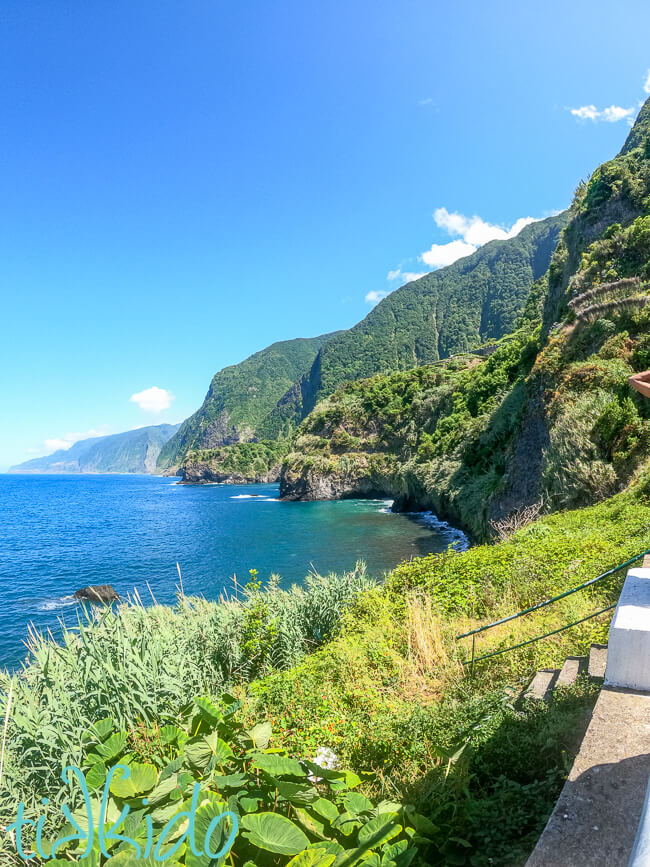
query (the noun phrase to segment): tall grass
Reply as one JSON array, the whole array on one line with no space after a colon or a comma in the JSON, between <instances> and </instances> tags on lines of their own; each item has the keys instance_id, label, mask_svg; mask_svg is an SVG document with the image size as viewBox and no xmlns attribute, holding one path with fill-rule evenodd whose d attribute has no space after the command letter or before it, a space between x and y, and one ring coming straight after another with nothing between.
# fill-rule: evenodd
<instances>
[{"instance_id":1,"label":"tall grass","mask_svg":"<svg viewBox=\"0 0 650 867\"><path fill-rule=\"evenodd\" d=\"M64 628L60 639L30 631L28 662L18 674L0 673L0 720L7 716L7 732L2 785L0 792L0 815L15 807L20 800L33 807L46 794L56 806L64 794L58 777L64 764L75 764L81 756L81 736L90 724L110 715L121 729L132 730L140 721L171 720L188 701L201 694L219 694L231 684L295 665L304 655L334 633L346 609L361 591L374 585L361 563L352 572L341 575L309 575L304 586L283 590L274 578L263 591L255 581L239 592L240 598L223 599L218 603L179 594L177 605L144 607L139 599L114 609L88 610L76 628ZM14 692L11 712L7 714L10 693Z\"/></svg>"}]
</instances>

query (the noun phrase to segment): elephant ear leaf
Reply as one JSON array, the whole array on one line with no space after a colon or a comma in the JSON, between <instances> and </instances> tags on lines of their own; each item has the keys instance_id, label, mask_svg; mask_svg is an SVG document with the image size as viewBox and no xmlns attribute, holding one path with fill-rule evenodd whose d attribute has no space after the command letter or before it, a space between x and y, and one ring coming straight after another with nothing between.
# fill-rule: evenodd
<instances>
[{"instance_id":1,"label":"elephant ear leaf","mask_svg":"<svg viewBox=\"0 0 650 867\"><path fill-rule=\"evenodd\" d=\"M116 732L109 737L104 741L95 746L95 750L102 760L107 763L111 761L121 754L126 746L127 736L127 732Z\"/></svg>"},{"instance_id":2,"label":"elephant ear leaf","mask_svg":"<svg viewBox=\"0 0 650 867\"><path fill-rule=\"evenodd\" d=\"M397 821L397 814L391 813L384 813L372 819L360 828L358 834L359 847L375 848L388 841L402 832L402 827Z\"/></svg>"},{"instance_id":3,"label":"elephant ear leaf","mask_svg":"<svg viewBox=\"0 0 650 867\"><path fill-rule=\"evenodd\" d=\"M223 802L213 801L199 807L196 813L195 828L196 839L202 841L205 849L198 857L190 850L186 851L185 858L185 867L217 867L225 862L237 832L237 826L233 827L233 820L231 815L223 816L227 811L227 805ZM230 847L223 851L228 843Z\"/></svg>"},{"instance_id":4,"label":"elephant ear leaf","mask_svg":"<svg viewBox=\"0 0 650 867\"><path fill-rule=\"evenodd\" d=\"M263 750L267 748L272 734L272 728L270 722L265 722L254 726L250 731L249 729L246 733L253 742L253 744L256 749Z\"/></svg>"},{"instance_id":5,"label":"elephant ear leaf","mask_svg":"<svg viewBox=\"0 0 650 867\"><path fill-rule=\"evenodd\" d=\"M303 851L294 857L288 862L287 867L330 867L335 860L336 855L328 853L322 849L317 848Z\"/></svg>"},{"instance_id":6,"label":"elephant ear leaf","mask_svg":"<svg viewBox=\"0 0 650 867\"><path fill-rule=\"evenodd\" d=\"M205 770L213 756L219 765L224 763L233 756L233 752L231 748L225 741L218 737L216 732L212 732L209 736L193 738L185 744L184 751L186 757L191 764L201 770Z\"/></svg>"},{"instance_id":7,"label":"elephant ear leaf","mask_svg":"<svg viewBox=\"0 0 650 867\"><path fill-rule=\"evenodd\" d=\"M289 757L272 754L258 754L253 757L252 766L269 774L275 777L288 776L299 777L304 777L307 775L305 771L297 760Z\"/></svg>"},{"instance_id":8,"label":"elephant ear leaf","mask_svg":"<svg viewBox=\"0 0 650 867\"><path fill-rule=\"evenodd\" d=\"M244 834L251 843L257 847L273 853L287 855L295 855L309 847L310 842L307 836L294 822L279 814L268 812L244 815L241 821Z\"/></svg>"},{"instance_id":9,"label":"elephant ear leaf","mask_svg":"<svg viewBox=\"0 0 650 867\"><path fill-rule=\"evenodd\" d=\"M128 774L123 770L118 769L110 784L110 792L114 795L120 798L132 798L141 795L153 789L158 780L158 773L156 769L153 765L134 762L128 766Z\"/></svg>"},{"instance_id":10,"label":"elephant ear leaf","mask_svg":"<svg viewBox=\"0 0 650 867\"><path fill-rule=\"evenodd\" d=\"M85 775L86 783L89 790L93 790L99 788L105 781L107 771L105 765L101 762L97 762L91 766Z\"/></svg>"},{"instance_id":11,"label":"elephant ear leaf","mask_svg":"<svg viewBox=\"0 0 650 867\"><path fill-rule=\"evenodd\" d=\"M213 726L223 720L223 714L221 710L206 697L200 697L195 699L195 703L197 706L201 715L207 723Z\"/></svg>"}]
</instances>

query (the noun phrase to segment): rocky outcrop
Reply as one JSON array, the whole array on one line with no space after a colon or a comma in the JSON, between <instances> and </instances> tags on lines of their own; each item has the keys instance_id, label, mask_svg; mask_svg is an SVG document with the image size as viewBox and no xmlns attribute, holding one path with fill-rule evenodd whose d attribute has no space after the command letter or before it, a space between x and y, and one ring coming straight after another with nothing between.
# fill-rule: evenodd
<instances>
[{"instance_id":1,"label":"rocky outcrop","mask_svg":"<svg viewBox=\"0 0 650 867\"><path fill-rule=\"evenodd\" d=\"M234 485L272 483L277 482L280 476L280 465L275 466L264 472L252 472L248 473L227 471L210 462L187 460L180 469L181 477L180 484L192 484L196 485L207 484L230 484Z\"/></svg>"},{"instance_id":2,"label":"rocky outcrop","mask_svg":"<svg viewBox=\"0 0 650 867\"><path fill-rule=\"evenodd\" d=\"M329 500L358 497L363 498L391 496L395 495L388 480L374 477L365 461L365 466L357 466L353 472L326 472L314 467L302 467L297 471L292 469L288 463L284 465L280 474L280 498L288 500L304 500L308 501Z\"/></svg>"},{"instance_id":3,"label":"rocky outcrop","mask_svg":"<svg viewBox=\"0 0 650 867\"><path fill-rule=\"evenodd\" d=\"M79 589L74 593L74 597L80 600L89 601L96 604L109 604L115 601L118 601L120 597L111 585L106 584L102 585L90 585L84 588Z\"/></svg>"},{"instance_id":4,"label":"rocky outcrop","mask_svg":"<svg viewBox=\"0 0 650 867\"><path fill-rule=\"evenodd\" d=\"M251 435L249 431L239 431L236 426L230 424L230 419L228 411L223 409L215 420L209 423L199 436L197 444L199 448L209 449L225 445L229 445L250 439Z\"/></svg>"}]
</instances>

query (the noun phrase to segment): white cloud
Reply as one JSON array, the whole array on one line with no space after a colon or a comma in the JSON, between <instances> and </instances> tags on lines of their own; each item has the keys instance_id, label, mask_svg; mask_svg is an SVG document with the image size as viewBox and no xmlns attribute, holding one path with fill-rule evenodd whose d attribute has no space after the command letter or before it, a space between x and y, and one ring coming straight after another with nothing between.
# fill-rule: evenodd
<instances>
[{"instance_id":1,"label":"white cloud","mask_svg":"<svg viewBox=\"0 0 650 867\"><path fill-rule=\"evenodd\" d=\"M399 280L401 284L404 284L419 279L429 273L428 271L420 272L403 271L399 268L388 272L387 278L390 282Z\"/></svg>"},{"instance_id":2,"label":"white cloud","mask_svg":"<svg viewBox=\"0 0 650 867\"><path fill-rule=\"evenodd\" d=\"M384 298L388 296L392 290L374 290L368 292L365 296L365 302L372 304L376 304Z\"/></svg>"},{"instance_id":3,"label":"white cloud","mask_svg":"<svg viewBox=\"0 0 650 867\"><path fill-rule=\"evenodd\" d=\"M581 120L590 120L594 122L604 122L615 123L622 120L631 118L637 110L633 107L627 108L615 105L608 106L602 110L598 110L595 105L591 104L575 108L570 109L571 114Z\"/></svg>"},{"instance_id":4,"label":"white cloud","mask_svg":"<svg viewBox=\"0 0 650 867\"><path fill-rule=\"evenodd\" d=\"M461 237L446 244L433 244L430 249L422 253L418 259L433 268L443 267L451 264L459 259L472 254L481 246L493 240L505 240L515 237L526 226L536 221L536 218L528 217L519 218L509 228L489 223L477 216L468 217L457 212L449 212L445 207L436 209L433 216L437 226L447 231L449 235L457 235Z\"/></svg>"},{"instance_id":5,"label":"white cloud","mask_svg":"<svg viewBox=\"0 0 650 867\"><path fill-rule=\"evenodd\" d=\"M594 105L589 105L571 109L570 108L571 114L583 120L587 119L594 120L599 119L600 113Z\"/></svg>"},{"instance_id":6,"label":"white cloud","mask_svg":"<svg viewBox=\"0 0 650 867\"><path fill-rule=\"evenodd\" d=\"M81 440L97 437L105 435L105 430L100 430L92 429L85 432L75 432L67 433L60 437L55 437L50 439L46 439L44 444L47 450L46 454L60 450L67 450L75 443Z\"/></svg>"},{"instance_id":7,"label":"white cloud","mask_svg":"<svg viewBox=\"0 0 650 867\"><path fill-rule=\"evenodd\" d=\"M476 215L469 217L457 212L450 212L442 206L434 212L433 216L437 226L445 231L451 236L460 236L448 243L434 244L417 258L431 269L444 267L475 252L483 245L493 240L505 240L513 238L526 226L541 219L528 216L519 218L509 227L489 223ZM399 285L417 280L431 271L403 271L401 266L389 271L386 279L392 283L399 281ZM390 294L390 290L372 290L365 295L365 301L374 305Z\"/></svg>"},{"instance_id":8,"label":"white cloud","mask_svg":"<svg viewBox=\"0 0 650 867\"><path fill-rule=\"evenodd\" d=\"M456 240L445 244L433 244L428 251L421 253L420 260L433 268L444 267L451 264L461 258L468 256L475 252L479 248L462 240Z\"/></svg>"},{"instance_id":9,"label":"white cloud","mask_svg":"<svg viewBox=\"0 0 650 867\"><path fill-rule=\"evenodd\" d=\"M450 213L445 207L436 209L433 216L437 226L446 230L449 235L460 235L465 243L474 247L475 249L492 240L506 240L514 237L527 225L536 221L535 218L529 217L520 218L509 228L489 223L477 216L467 217L456 212Z\"/></svg>"},{"instance_id":10,"label":"white cloud","mask_svg":"<svg viewBox=\"0 0 650 867\"><path fill-rule=\"evenodd\" d=\"M153 386L149 388L134 394L129 398L130 402L134 402L143 410L147 412L159 413L170 407L174 397L168 390Z\"/></svg>"},{"instance_id":11,"label":"white cloud","mask_svg":"<svg viewBox=\"0 0 650 867\"><path fill-rule=\"evenodd\" d=\"M646 80L644 86L644 92L650 94L650 68L648 71Z\"/></svg>"}]
</instances>

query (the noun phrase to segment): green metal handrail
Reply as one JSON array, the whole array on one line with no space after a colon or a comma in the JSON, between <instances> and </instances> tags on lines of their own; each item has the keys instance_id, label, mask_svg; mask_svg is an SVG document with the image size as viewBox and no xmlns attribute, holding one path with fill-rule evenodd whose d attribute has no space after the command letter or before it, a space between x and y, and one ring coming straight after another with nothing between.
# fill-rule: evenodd
<instances>
[{"instance_id":1,"label":"green metal handrail","mask_svg":"<svg viewBox=\"0 0 650 867\"><path fill-rule=\"evenodd\" d=\"M488 653L476 658L475 653L475 642L477 634L520 617L538 610L607 578L650 554L650 548L619 565L610 569L594 578L566 591L511 615L492 622L456 636L456 640L458 640L472 636L472 653L471 658L463 661L463 665L471 665L471 674L475 663L479 661L511 651L543 639L563 631L615 608L615 604L600 610L581 619L552 631L509 647Z\"/></svg>"}]
</instances>

